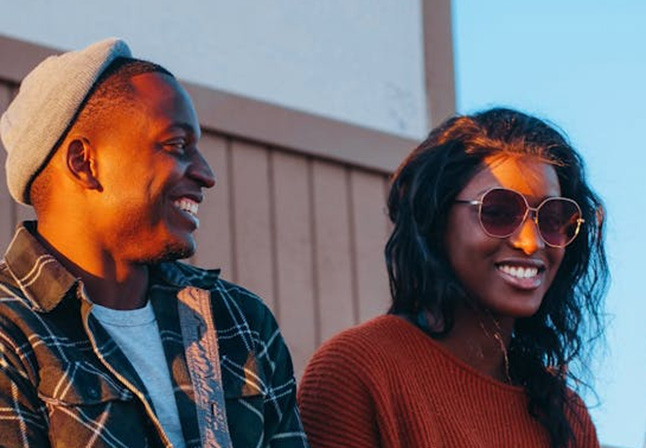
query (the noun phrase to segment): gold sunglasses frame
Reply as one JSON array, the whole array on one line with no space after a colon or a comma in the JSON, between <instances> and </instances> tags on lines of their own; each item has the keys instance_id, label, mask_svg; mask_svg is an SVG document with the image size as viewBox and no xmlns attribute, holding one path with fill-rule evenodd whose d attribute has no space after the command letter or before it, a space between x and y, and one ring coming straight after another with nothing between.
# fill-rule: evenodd
<instances>
[{"instance_id":1,"label":"gold sunglasses frame","mask_svg":"<svg viewBox=\"0 0 646 448\"><path fill-rule=\"evenodd\" d=\"M565 248L575 240L579 233L581 226L585 221L582 217L582 211L577 202L572 199L558 196L548 197L543 200L537 207L531 207L528 202L526 197L521 193L513 189L498 187L493 187L484 192L478 200L455 199L454 203L478 206L478 220L481 227L488 236L501 239L508 238L521 227L532 211L533 213L532 220L535 224L540 238L547 246L555 248ZM525 203L526 209L523 217L512 231L504 236L494 235L487 231L482 220L482 208L484 197L494 190L501 190L513 192L521 197ZM546 203L553 200L563 200L574 204L579 213L579 217L576 221L576 226L574 234L570 240L563 245L555 245L548 242L544 237L541 231L538 221L538 213L540 209Z\"/></svg>"}]
</instances>

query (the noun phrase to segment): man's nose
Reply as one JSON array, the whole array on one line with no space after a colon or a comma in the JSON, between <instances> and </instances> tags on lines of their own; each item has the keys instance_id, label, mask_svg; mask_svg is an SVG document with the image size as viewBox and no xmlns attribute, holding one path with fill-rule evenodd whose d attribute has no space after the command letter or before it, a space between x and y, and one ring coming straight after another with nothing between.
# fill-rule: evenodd
<instances>
[{"instance_id":1,"label":"man's nose","mask_svg":"<svg viewBox=\"0 0 646 448\"><path fill-rule=\"evenodd\" d=\"M203 188L210 188L214 186L216 181L215 175L209 164L200 151L196 151L188 171L190 176L198 182Z\"/></svg>"}]
</instances>

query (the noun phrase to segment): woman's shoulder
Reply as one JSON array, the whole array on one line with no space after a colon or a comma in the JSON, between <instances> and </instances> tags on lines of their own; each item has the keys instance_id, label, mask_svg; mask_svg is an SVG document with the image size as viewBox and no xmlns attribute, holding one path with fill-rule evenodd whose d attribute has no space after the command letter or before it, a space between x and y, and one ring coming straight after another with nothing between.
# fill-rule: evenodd
<instances>
[{"instance_id":1,"label":"woman's shoulder","mask_svg":"<svg viewBox=\"0 0 646 448\"><path fill-rule=\"evenodd\" d=\"M368 370L374 374L384 369L388 370L389 366L394 363L401 364L405 352L410 351L402 348L415 343L416 338L424 338L423 333L411 324L398 317L385 314L345 330L333 336L320 346L309 361L307 370L311 373L320 372L341 371L345 375L364 375Z\"/></svg>"},{"instance_id":2,"label":"woman's shoulder","mask_svg":"<svg viewBox=\"0 0 646 448\"><path fill-rule=\"evenodd\" d=\"M398 368L391 341L394 333L400 326L409 324L395 316L381 316L350 328L339 333L327 340L315 353L308 363L298 389L298 400L304 426L313 446L377 446L379 439L376 423L376 415L380 414L379 409L390 408L383 403L391 391L389 387L389 375L393 375L393 370Z\"/></svg>"},{"instance_id":3,"label":"woman's shoulder","mask_svg":"<svg viewBox=\"0 0 646 448\"><path fill-rule=\"evenodd\" d=\"M399 368L398 355L396 348L397 343L393 341L393 332L403 325L411 325L397 317L385 315L375 318L347 329L333 336L319 347L309 361L300 382L299 393L299 403L307 409L317 403L318 407L324 400L340 400L344 402L348 396L355 401L367 400L377 390L381 390L388 382L388 378L394 368Z\"/></svg>"},{"instance_id":4,"label":"woman's shoulder","mask_svg":"<svg viewBox=\"0 0 646 448\"><path fill-rule=\"evenodd\" d=\"M388 350L392 346L397 346L401 339L410 338L410 332L420 332L416 328L402 318L391 315L384 315L372 319L347 329L333 336L322 344L318 351L323 353L332 352L342 352L348 350L354 352L359 349L369 354L378 351Z\"/></svg>"},{"instance_id":5,"label":"woman's shoulder","mask_svg":"<svg viewBox=\"0 0 646 448\"><path fill-rule=\"evenodd\" d=\"M574 434L577 441L577 446L588 447L598 447L599 443L595 426L593 422L587 406L582 397L577 392L570 388L567 389L567 406L566 411Z\"/></svg>"}]
</instances>

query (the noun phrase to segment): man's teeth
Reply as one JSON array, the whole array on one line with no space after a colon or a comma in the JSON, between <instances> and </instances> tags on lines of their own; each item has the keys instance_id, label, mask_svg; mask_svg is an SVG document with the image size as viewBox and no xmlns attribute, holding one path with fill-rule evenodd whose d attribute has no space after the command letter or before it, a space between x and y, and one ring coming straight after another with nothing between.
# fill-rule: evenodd
<instances>
[{"instance_id":1,"label":"man's teeth","mask_svg":"<svg viewBox=\"0 0 646 448\"><path fill-rule=\"evenodd\" d=\"M181 199L175 200L173 204L180 209L187 212L192 215L197 215L198 211L199 204L191 199L183 198Z\"/></svg>"},{"instance_id":2,"label":"man's teeth","mask_svg":"<svg viewBox=\"0 0 646 448\"><path fill-rule=\"evenodd\" d=\"M528 278L535 277L538 273L538 268L534 267L520 267L505 265L500 265L499 269L509 275L518 278Z\"/></svg>"}]
</instances>

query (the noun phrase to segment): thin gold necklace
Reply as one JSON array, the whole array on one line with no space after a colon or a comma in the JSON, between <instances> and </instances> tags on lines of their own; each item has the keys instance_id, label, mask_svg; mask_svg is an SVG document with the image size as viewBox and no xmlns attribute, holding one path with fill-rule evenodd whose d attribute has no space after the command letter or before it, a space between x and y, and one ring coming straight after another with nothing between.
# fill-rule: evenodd
<instances>
[{"instance_id":1,"label":"thin gold necklace","mask_svg":"<svg viewBox=\"0 0 646 448\"><path fill-rule=\"evenodd\" d=\"M504 359L504 367L507 384L512 384L512 381L510 373L510 363L507 349L505 345L501 335L502 331L499 324L495 318L492 315L491 318L495 326L497 331L494 331L493 335L489 333L485 326L483 322L479 318L479 323L481 328L487 337L493 337L498 343Z\"/></svg>"}]
</instances>

